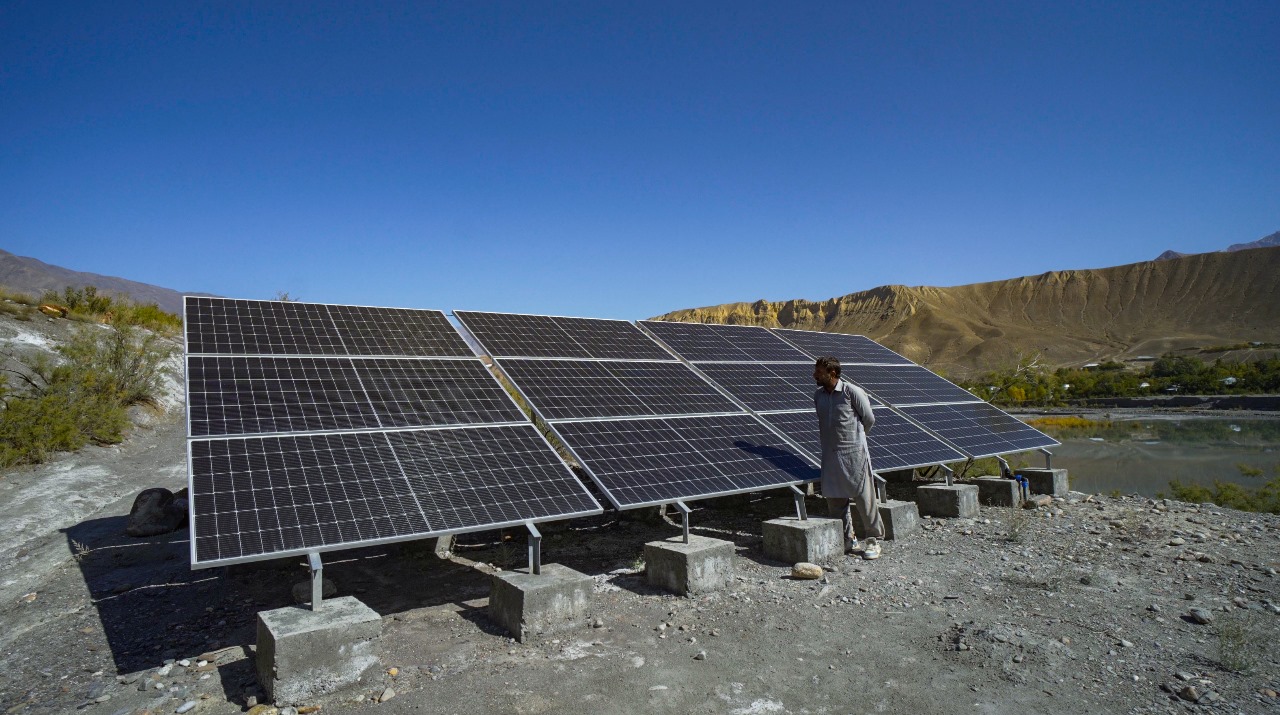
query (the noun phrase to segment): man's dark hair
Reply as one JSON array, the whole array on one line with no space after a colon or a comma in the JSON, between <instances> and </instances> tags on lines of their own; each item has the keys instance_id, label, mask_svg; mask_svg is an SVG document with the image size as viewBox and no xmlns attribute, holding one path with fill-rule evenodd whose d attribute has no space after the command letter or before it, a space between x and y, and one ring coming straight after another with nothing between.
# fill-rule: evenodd
<instances>
[{"instance_id":1,"label":"man's dark hair","mask_svg":"<svg viewBox=\"0 0 1280 715\"><path fill-rule=\"evenodd\" d=\"M817 367L832 373L838 377L841 373L841 363L837 358L829 356L818 357L816 363Z\"/></svg>"}]
</instances>

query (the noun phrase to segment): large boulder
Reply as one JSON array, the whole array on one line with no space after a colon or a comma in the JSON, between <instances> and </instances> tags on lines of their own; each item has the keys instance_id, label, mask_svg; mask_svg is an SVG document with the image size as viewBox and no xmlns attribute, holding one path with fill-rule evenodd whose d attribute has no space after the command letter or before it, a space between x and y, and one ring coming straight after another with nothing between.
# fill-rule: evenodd
<instances>
[{"instance_id":1,"label":"large boulder","mask_svg":"<svg viewBox=\"0 0 1280 715\"><path fill-rule=\"evenodd\" d=\"M136 537L148 537L173 532L186 524L188 515L187 490L183 489L176 494L164 488L151 488L143 491L137 496L129 514L126 529L128 535Z\"/></svg>"}]
</instances>

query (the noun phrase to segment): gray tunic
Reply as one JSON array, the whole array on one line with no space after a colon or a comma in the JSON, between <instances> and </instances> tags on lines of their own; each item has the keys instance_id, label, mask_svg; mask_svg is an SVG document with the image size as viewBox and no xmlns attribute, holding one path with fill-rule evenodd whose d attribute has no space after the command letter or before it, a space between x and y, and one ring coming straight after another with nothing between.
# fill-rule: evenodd
<instances>
[{"instance_id":1,"label":"gray tunic","mask_svg":"<svg viewBox=\"0 0 1280 715\"><path fill-rule=\"evenodd\" d=\"M821 462L821 485L823 496L830 498L853 498L861 495L864 482L870 479L871 463L865 433L874 426L875 418L868 397L860 387L840 379L830 395L820 386L815 393L815 404L819 425L819 436L822 449Z\"/></svg>"}]
</instances>

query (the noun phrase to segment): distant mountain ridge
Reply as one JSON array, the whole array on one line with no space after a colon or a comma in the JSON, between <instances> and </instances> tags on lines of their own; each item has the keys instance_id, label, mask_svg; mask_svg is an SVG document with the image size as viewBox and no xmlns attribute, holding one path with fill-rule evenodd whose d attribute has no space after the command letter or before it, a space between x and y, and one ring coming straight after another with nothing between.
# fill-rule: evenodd
<instances>
[{"instance_id":1,"label":"distant mountain ridge","mask_svg":"<svg viewBox=\"0 0 1280 715\"><path fill-rule=\"evenodd\" d=\"M1249 341L1280 342L1280 246L1245 250L1207 253L1100 269L1059 271L1007 280L950 287L888 285L818 302L800 299L775 302L734 303L669 312L657 319L693 322L747 324L864 334L916 361L961 375L992 368L1038 353L1049 365L1077 365L1087 362L1158 354L1179 348L1231 344Z\"/></svg>"},{"instance_id":2,"label":"distant mountain ridge","mask_svg":"<svg viewBox=\"0 0 1280 715\"><path fill-rule=\"evenodd\" d=\"M1245 243L1232 244L1222 251L1231 252L1265 247L1280 246L1280 230L1274 233L1252 242ZM1193 254L1184 253L1171 250L1167 250L1160 255L1154 260L1167 260L1173 258L1178 258Z\"/></svg>"},{"instance_id":3,"label":"distant mountain ridge","mask_svg":"<svg viewBox=\"0 0 1280 715\"><path fill-rule=\"evenodd\" d=\"M164 310L179 315L183 313L182 292L118 277L77 271L45 263L35 258L19 256L0 249L0 285L38 297L47 290L61 291L68 286L80 288L90 285L96 286L103 293L125 296L140 304L154 303Z\"/></svg>"}]
</instances>

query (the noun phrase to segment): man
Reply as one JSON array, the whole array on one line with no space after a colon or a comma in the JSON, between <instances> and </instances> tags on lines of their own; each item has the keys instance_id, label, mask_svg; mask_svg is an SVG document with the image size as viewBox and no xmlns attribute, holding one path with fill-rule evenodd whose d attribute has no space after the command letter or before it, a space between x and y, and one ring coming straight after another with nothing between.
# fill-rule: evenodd
<instances>
[{"instance_id":1,"label":"man","mask_svg":"<svg viewBox=\"0 0 1280 715\"><path fill-rule=\"evenodd\" d=\"M815 365L814 378L819 386L815 393L815 404L819 425L819 434L822 451L821 468L821 486L823 495L827 498L829 515L833 517L838 514L842 520L846 552L858 551L858 536L864 539L861 550L864 559L878 559L882 551L878 540L884 536L884 528L879 512L865 432L873 427L875 419L867 394L859 387L841 379L840 361L833 357L819 357ZM858 516L857 531L851 514L851 502Z\"/></svg>"}]
</instances>

